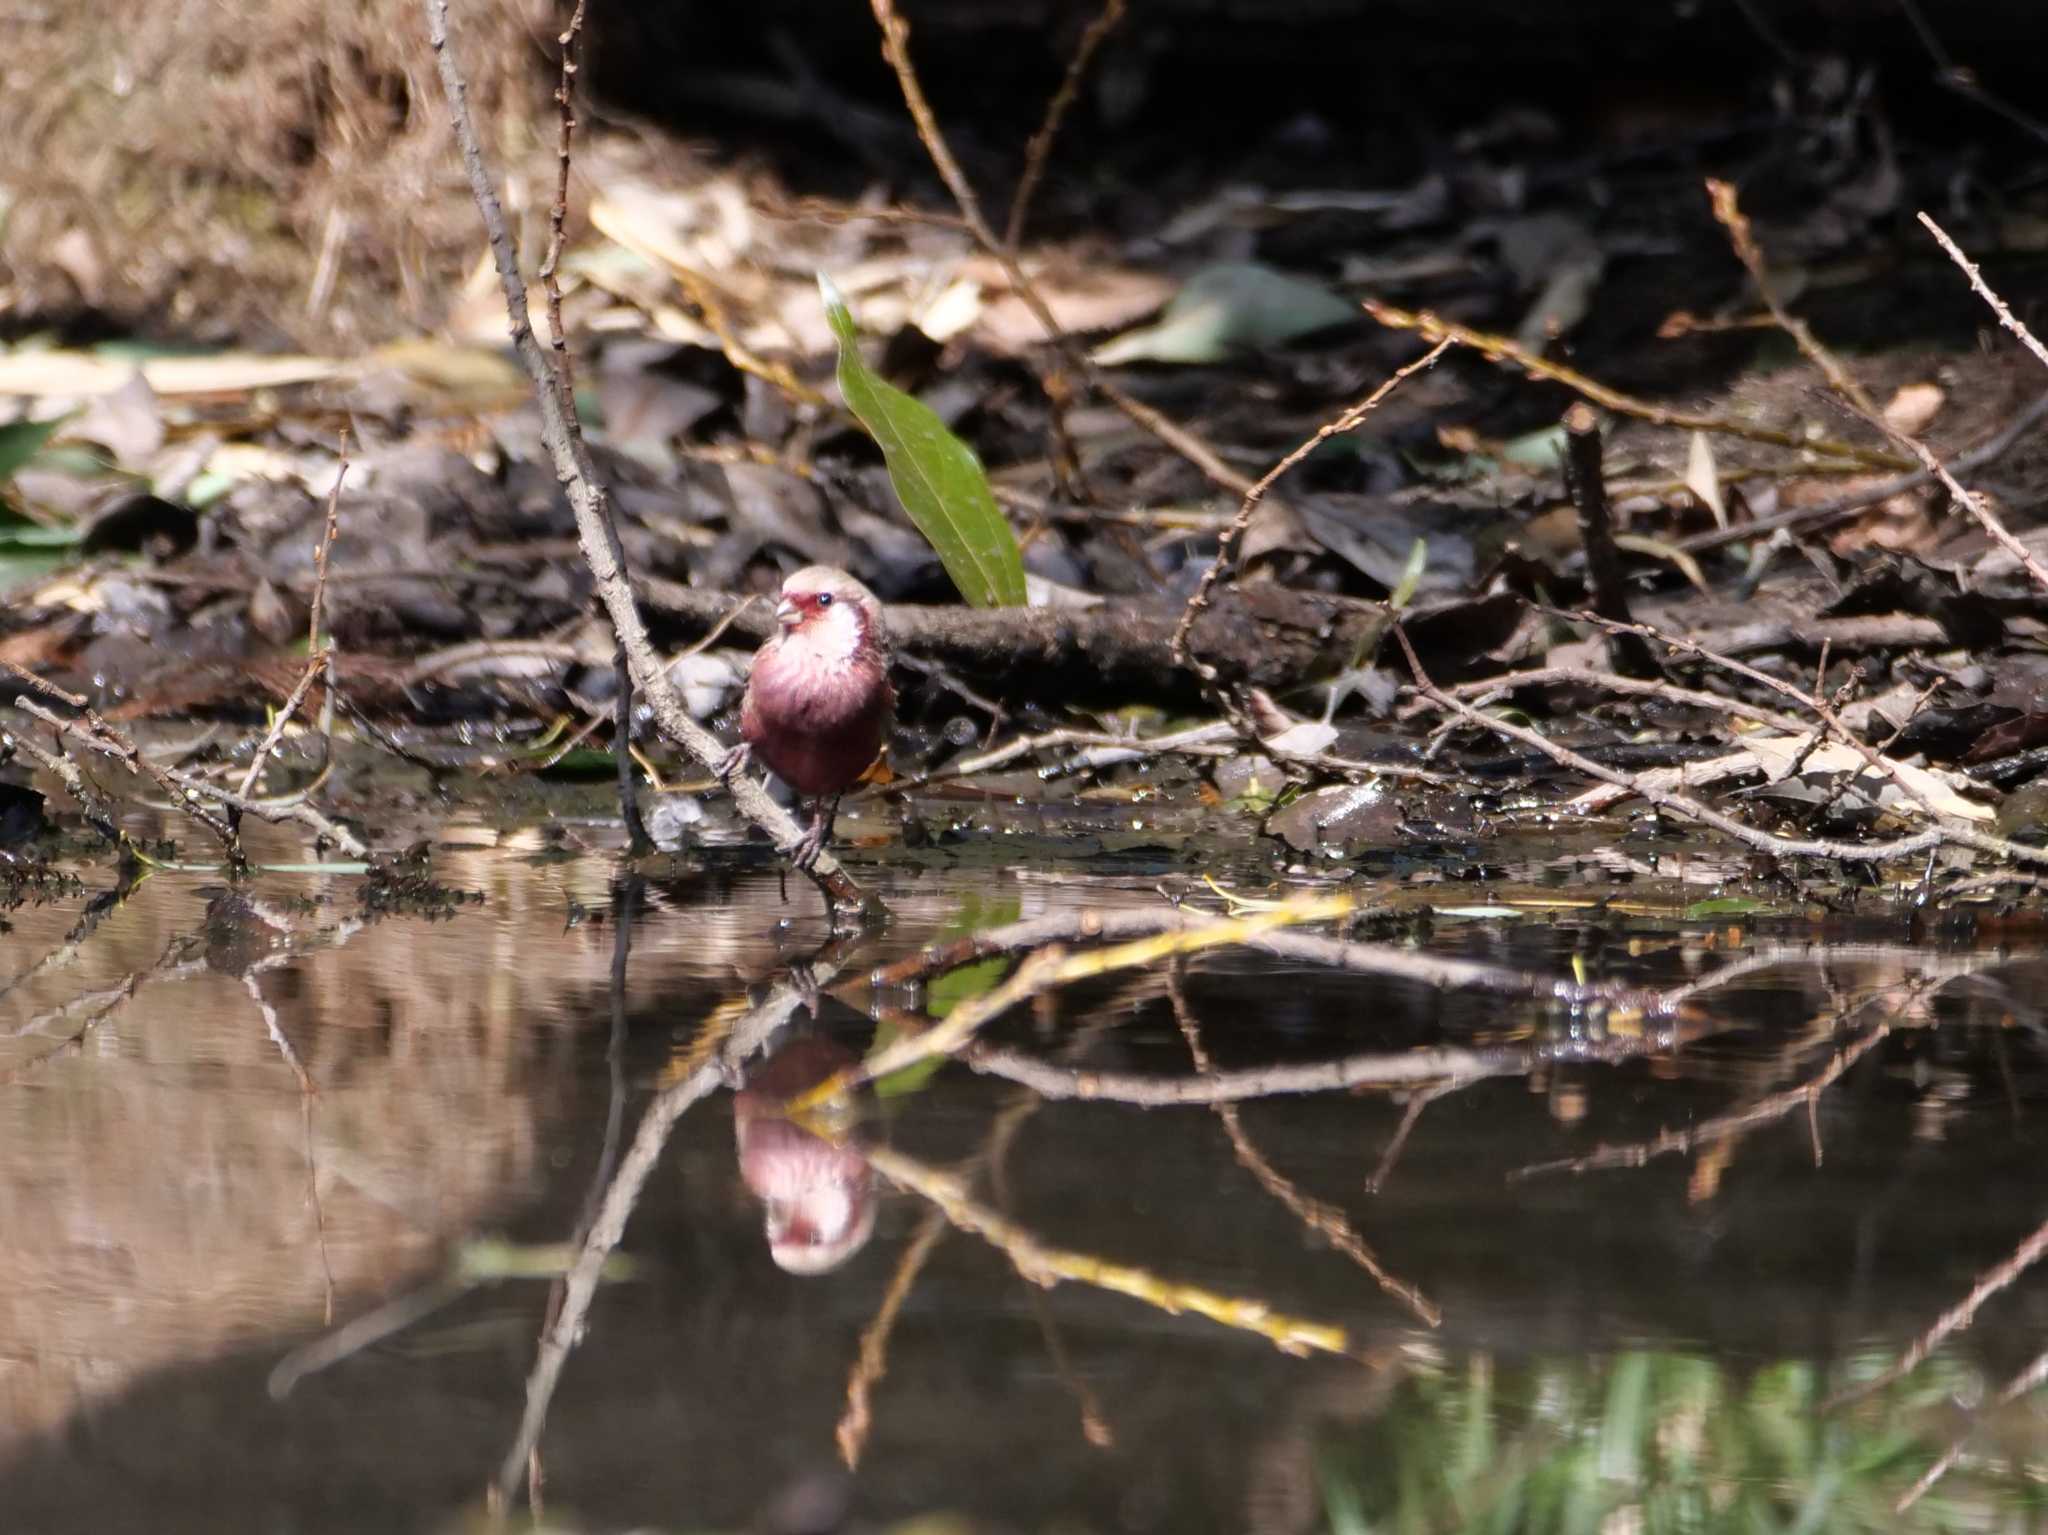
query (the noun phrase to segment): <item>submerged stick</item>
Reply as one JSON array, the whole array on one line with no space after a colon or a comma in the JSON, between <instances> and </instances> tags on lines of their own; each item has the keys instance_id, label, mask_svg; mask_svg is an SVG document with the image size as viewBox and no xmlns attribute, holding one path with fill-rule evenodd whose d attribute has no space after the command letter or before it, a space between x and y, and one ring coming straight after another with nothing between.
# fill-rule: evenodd
<instances>
[{"instance_id":1,"label":"submerged stick","mask_svg":"<svg viewBox=\"0 0 2048 1535\"><path fill-rule=\"evenodd\" d=\"M849 1094L868 1083L935 1057L957 1053L985 1026L1015 1004L1077 980L1150 964L1163 958L1246 941L1284 927L1348 915L1356 904L1348 894L1289 901L1249 917L1212 919L1157 932L1111 948L1071 953L1056 944L1038 949L1002 984L962 1002L940 1023L922 1033L899 1040L795 1098L788 1106L790 1113L804 1113Z\"/></svg>"}]
</instances>

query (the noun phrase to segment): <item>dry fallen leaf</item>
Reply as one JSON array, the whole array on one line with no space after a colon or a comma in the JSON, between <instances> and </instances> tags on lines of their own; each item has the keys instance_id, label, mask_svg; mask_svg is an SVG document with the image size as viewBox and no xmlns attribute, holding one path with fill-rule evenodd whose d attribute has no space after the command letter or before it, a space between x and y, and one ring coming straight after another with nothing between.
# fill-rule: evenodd
<instances>
[{"instance_id":1,"label":"dry fallen leaf","mask_svg":"<svg viewBox=\"0 0 2048 1535\"><path fill-rule=\"evenodd\" d=\"M1162 307L1177 287L1170 278L1154 273L1105 266L1066 273L1044 272L1035 279L1037 290L1065 333L1085 334L1124 327ZM1002 274L993 274L985 291L989 293L973 331L975 340L995 351L1009 356L1044 343L1044 329L1018 294L996 289Z\"/></svg>"},{"instance_id":2,"label":"dry fallen leaf","mask_svg":"<svg viewBox=\"0 0 2048 1535\"><path fill-rule=\"evenodd\" d=\"M1816 777L1850 773L1857 789L1895 813L1910 814L1923 813L1903 791L1911 790L1939 814L1975 821L1993 820L1996 812L1991 806L1962 797L1951 784L1952 776L1885 757L1890 774L1874 769L1859 751L1840 741L1825 742L1801 759L1809 738L1780 735L1754 735L1743 738L1746 749L1757 758L1767 778L1776 782L1798 764L1802 776Z\"/></svg>"},{"instance_id":3,"label":"dry fallen leaf","mask_svg":"<svg viewBox=\"0 0 2048 1535\"><path fill-rule=\"evenodd\" d=\"M349 366L341 361L316 357L233 353L194 357L115 358L68 350L47 350L0 355L0 395L88 397L111 393L126 386L139 371L156 395L212 393L238 394L264 388L319 381L341 374Z\"/></svg>"},{"instance_id":4,"label":"dry fallen leaf","mask_svg":"<svg viewBox=\"0 0 2048 1535\"><path fill-rule=\"evenodd\" d=\"M1712 446L1706 433L1695 431L1691 436L1685 480L1686 486L1712 514L1717 528L1725 530L1729 524Z\"/></svg>"},{"instance_id":5,"label":"dry fallen leaf","mask_svg":"<svg viewBox=\"0 0 2048 1535\"><path fill-rule=\"evenodd\" d=\"M1924 382L1902 386L1885 406L1882 413L1886 423L1895 430L1908 435L1918 435L1930 424L1945 402L1945 393L1939 386Z\"/></svg>"}]
</instances>

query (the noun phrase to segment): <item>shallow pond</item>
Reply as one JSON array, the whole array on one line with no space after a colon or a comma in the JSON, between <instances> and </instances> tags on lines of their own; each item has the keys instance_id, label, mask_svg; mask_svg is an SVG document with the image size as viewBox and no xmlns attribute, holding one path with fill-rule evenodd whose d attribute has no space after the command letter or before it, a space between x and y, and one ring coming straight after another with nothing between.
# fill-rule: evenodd
<instances>
[{"instance_id":1,"label":"shallow pond","mask_svg":"<svg viewBox=\"0 0 2048 1535\"><path fill-rule=\"evenodd\" d=\"M762 1108L995 983L1001 961L912 988L873 984L873 971L932 942L1022 918L1162 908L1162 890L1218 904L1185 858L1133 839L1082 858L957 856L854 865L894 910L888 928L831 946L812 891L762 865L657 861L633 882L583 833L449 824L434 832L430 885L369 889L359 876L271 873L230 894L215 873L159 870L124 891L105 867L16 892L0 948L0 1529L379 1531L487 1528L486 1493L514 1449L569 1248L637 1147L659 1151L546 1410L537 1455L506 1467L517 1529L537 1488L548 1528L765 1531L1998 1530L2047 1527L2048 1422L2023 1377L2048 1321L2038 1277L2020 1277L1901 1378L1845 1402L2035 1233L2048 1105L2040 929L1866 900L1854 918L1716 908L1713 869L1665 859L1624 885L1595 857L1547 846L1465 882L1420 865L1374 870L1358 937L1508 969L1684 994L1672 1007L1572 1007L1336 970L1235 947L1109 972L1012 1010L974 1061L886 1076L833 1147ZM1465 1064L1451 1076L1262 1095L1258 1074L1433 1048ZM1101 1096L1157 1079L1249 1082L1233 1101L1146 1108ZM731 1063L661 1141L643 1126L717 1046ZM1903 1515L1893 1506L1967 1426L1957 1467ZM1020 1060L1070 1097L1046 1098L1000 1073Z\"/></svg>"}]
</instances>

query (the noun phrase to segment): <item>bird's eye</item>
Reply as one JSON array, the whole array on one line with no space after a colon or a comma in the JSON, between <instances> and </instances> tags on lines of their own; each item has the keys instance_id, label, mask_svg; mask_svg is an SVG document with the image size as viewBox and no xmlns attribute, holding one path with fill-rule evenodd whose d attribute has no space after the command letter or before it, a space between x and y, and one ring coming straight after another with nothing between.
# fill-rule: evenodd
<instances>
[{"instance_id":1,"label":"bird's eye","mask_svg":"<svg viewBox=\"0 0 2048 1535\"><path fill-rule=\"evenodd\" d=\"M817 605L821 608L830 607L833 601L832 593L826 592L818 594L817 599Z\"/></svg>"}]
</instances>

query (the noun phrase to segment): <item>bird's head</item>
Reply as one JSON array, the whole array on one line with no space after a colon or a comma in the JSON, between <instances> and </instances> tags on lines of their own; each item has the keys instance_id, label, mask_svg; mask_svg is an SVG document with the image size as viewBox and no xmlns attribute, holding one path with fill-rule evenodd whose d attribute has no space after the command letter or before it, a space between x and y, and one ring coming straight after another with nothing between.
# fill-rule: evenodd
<instances>
[{"instance_id":1,"label":"bird's head","mask_svg":"<svg viewBox=\"0 0 2048 1535\"><path fill-rule=\"evenodd\" d=\"M878 649L882 642L881 604L861 582L835 568L818 565L798 570L784 581L775 613L786 643L794 641L823 661L849 661L865 649Z\"/></svg>"}]
</instances>

